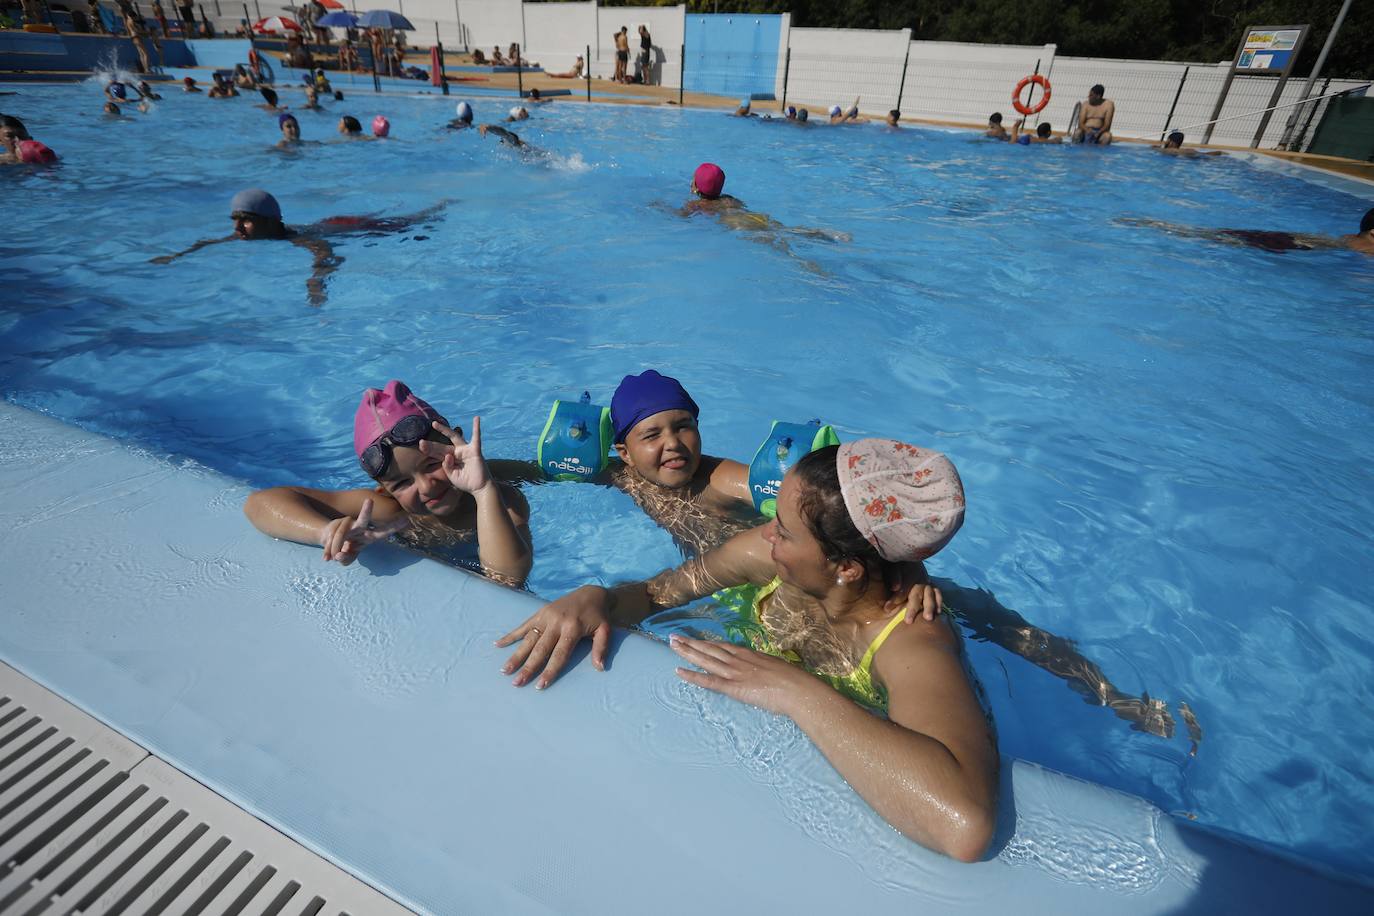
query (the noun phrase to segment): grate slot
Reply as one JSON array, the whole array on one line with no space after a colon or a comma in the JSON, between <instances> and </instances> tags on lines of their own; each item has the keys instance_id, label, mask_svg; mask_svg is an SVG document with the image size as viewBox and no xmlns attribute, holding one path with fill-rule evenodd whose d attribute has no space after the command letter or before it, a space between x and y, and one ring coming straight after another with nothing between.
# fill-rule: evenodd
<instances>
[{"instance_id":1,"label":"grate slot","mask_svg":"<svg viewBox=\"0 0 1374 916\"><path fill-rule=\"evenodd\" d=\"M76 804L15 854L12 859L13 865L22 866L34 855L48 845L100 803L128 778L127 773L116 773L96 788L96 790Z\"/></svg>"},{"instance_id":2,"label":"grate slot","mask_svg":"<svg viewBox=\"0 0 1374 916\"><path fill-rule=\"evenodd\" d=\"M227 837L220 836L192 865L183 872L161 897L143 911L148 916L157 916L167 910L168 906L194 882L231 843Z\"/></svg>"},{"instance_id":3,"label":"grate slot","mask_svg":"<svg viewBox=\"0 0 1374 916\"><path fill-rule=\"evenodd\" d=\"M245 850L239 853L225 870L211 882L209 886L202 893L184 912L184 916L197 916L205 910L208 905L223 893L236 876L240 874L253 857L252 853Z\"/></svg>"},{"instance_id":4,"label":"grate slot","mask_svg":"<svg viewBox=\"0 0 1374 916\"><path fill-rule=\"evenodd\" d=\"M63 776L66 772L86 759L91 753L90 748L81 748L65 761L41 777L30 787L17 793L10 801L0 803L0 826L3 826L5 819L24 805L38 793Z\"/></svg>"},{"instance_id":5,"label":"grate slot","mask_svg":"<svg viewBox=\"0 0 1374 916\"><path fill-rule=\"evenodd\" d=\"M300 884L293 880L287 883L262 912L261 916L277 916L291 899L300 889Z\"/></svg>"},{"instance_id":6,"label":"grate slot","mask_svg":"<svg viewBox=\"0 0 1374 916\"><path fill-rule=\"evenodd\" d=\"M135 786L132 790L120 797L113 807L102 815L89 827L71 840L66 847L53 856L45 865L36 872L34 879L40 881L48 879L70 858L79 851L85 849L99 833L105 830L147 792L147 786ZM86 870L98 863L98 859L91 859L86 866Z\"/></svg>"},{"instance_id":7,"label":"grate slot","mask_svg":"<svg viewBox=\"0 0 1374 916\"><path fill-rule=\"evenodd\" d=\"M54 780L44 780L31 791L24 793L23 803L32 800L42 802L32 806L30 811L4 832L0 834L0 851L23 831L45 817L54 816L57 808L107 765L106 761L100 760L80 773L73 781L61 785L51 797L40 799L36 798L38 790L46 786ZM58 769L58 774L64 774L70 766L64 766ZM82 760L90 751L84 751L76 756ZM7 811L1 814L11 813Z\"/></svg>"},{"instance_id":8,"label":"grate slot","mask_svg":"<svg viewBox=\"0 0 1374 916\"><path fill-rule=\"evenodd\" d=\"M300 913L299 916L316 916L323 908L326 902L323 897L315 896Z\"/></svg>"},{"instance_id":9,"label":"grate slot","mask_svg":"<svg viewBox=\"0 0 1374 916\"><path fill-rule=\"evenodd\" d=\"M223 916L237 916L244 908L262 889L272 878L276 873L276 869L269 865L263 868L250 882L244 890L224 912Z\"/></svg>"},{"instance_id":10,"label":"grate slot","mask_svg":"<svg viewBox=\"0 0 1374 916\"><path fill-rule=\"evenodd\" d=\"M149 869L141 874L129 889L105 912L111 916L118 916L124 912L130 904L146 891L184 855L210 829L205 823L199 823L169 851Z\"/></svg>"},{"instance_id":11,"label":"grate slot","mask_svg":"<svg viewBox=\"0 0 1374 916\"><path fill-rule=\"evenodd\" d=\"M13 720L21 715L26 711L25 707L17 704L16 708L8 710L0 710L0 730Z\"/></svg>"},{"instance_id":12,"label":"grate slot","mask_svg":"<svg viewBox=\"0 0 1374 916\"><path fill-rule=\"evenodd\" d=\"M107 892L131 869L140 862L179 824L188 816L184 810L179 810L155 829L152 834L141 843L96 884L96 886L82 897L72 911L85 911L103 895ZM165 799L159 799L157 804L165 804Z\"/></svg>"},{"instance_id":13,"label":"grate slot","mask_svg":"<svg viewBox=\"0 0 1374 916\"><path fill-rule=\"evenodd\" d=\"M15 728L0 736L0 749L2 749L42 721L39 716L32 716L21 723Z\"/></svg>"},{"instance_id":14,"label":"grate slot","mask_svg":"<svg viewBox=\"0 0 1374 916\"><path fill-rule=\"evenodd\" d=\"M41 733L0 761L0 773L9 768L26 755L30 753L58 732L57 726L50 726ZM3 784L0 784L0 791L3 791Z\"/></svg>"}]
</instances>

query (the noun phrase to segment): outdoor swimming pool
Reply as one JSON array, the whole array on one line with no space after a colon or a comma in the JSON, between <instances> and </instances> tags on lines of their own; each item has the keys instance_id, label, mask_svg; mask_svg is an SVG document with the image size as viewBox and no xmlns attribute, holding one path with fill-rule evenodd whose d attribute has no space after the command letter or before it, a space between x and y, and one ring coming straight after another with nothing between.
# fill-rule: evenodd
<instances>
[{"instance_id":1,"label":"outdoor swimming pool","mask_svg":"<svg viewBox=\"0 0 1374 916\"><path fill-rule=\"evenodd\" d=\"M1274 254L1193 242L1114 223L1115 216L1153 217L1193 225L1349 233L1370 201L1238 160L1176 161L1140 149L1020 149L936 130L804 129L728 119L717 113L549 105L519 130L551 155L529 161L491 142L442 130L454 100L356 96L301 117L303 138L331 141L338 114L390 117L394 140L274 151L275 121L243 100L220 103L173 93L151 115L104 123L97 88L26 88L3 105L65 158L56 170L0 170L6 200L24 202L0 233L0 269L6 274L0 383L11 401L262 484L361 485L348 433L359 389L400 376L455 420L481 413L488 455L528 457L552 398L588 391L604 403L622 374L652 366L680 377L700 402L706 451L747 459L773 419L826 418L846 437L888 434L944 449L960 467L970 499L966 526L931 571L1078 645L1122 691L1190 705L1204 733L1195 757L1181 719L1171 741L1139 733L1016 656L974 641L969 651L994 708L1003 752L1145 796L1169 811L1371 875L1368 712L1374 646L1361 631L1369 606L1363 569L1371 498L1364 458L1370 449L1373 261L1351 253ZM531 589L550 596L588 579L646 575L678 559L671 541L618 493L560 484L530 490L537 553ZM253 184L273 191L293 224L339 214L412 212L450 197L445 216L402 237L346 240L322 310L305 304L309 256L290 245L230 244L161 267L147 260L228 230L228 198ZM850 232L851 243L789 240L790 253L674 212L699 161L723 165L729 191L784 223ZM495 119L507 105L476 99L478 120Z\"/></svg>"}]
</instances>

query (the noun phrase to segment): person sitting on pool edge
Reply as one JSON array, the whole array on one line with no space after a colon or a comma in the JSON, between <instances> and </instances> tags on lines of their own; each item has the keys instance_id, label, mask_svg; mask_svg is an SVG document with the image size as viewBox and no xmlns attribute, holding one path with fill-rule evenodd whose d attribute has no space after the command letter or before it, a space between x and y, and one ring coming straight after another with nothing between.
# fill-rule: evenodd
<instances>
[{"instance_id":1,"label":"person sitting on pool edge","mask_svg":"<svg viewBox=\"0 0 1374 916\"><path fill-rule=\"evenodd\" d=\"M436 553L439 559L474 566L490 578L518 587L523 585L533 562L528 505L520 491L502 479L502 461L488 462L482 454L480 418L473 417L471 442L401 381L391 380L382 390L366 388L354 416L354 449L364 472L377 483L373 488L325 490L296 486L276 487L255 492L245 501L244 512L255 527L271 536L323 548L323 559L349 566L367 546L394 535L419 550Z\"/></svg>"},{"instance_id":2,"label":"person sitting on pool edge","mask_svg":"<svg viewBox=\"0 0 1374 916\"><path fill-rule=\"evenodd\" d=\"M1081 106L1078 125L1072 126L1073 142L1107 146L1112 143L1113 137L1111 130L1115 112L1115 103L1105 98L1105 89L1100 83L1091 87L1088 98Z\"/></svg>"},{"instance_id":3,"label":"person sitting on pool edge","mask_svg":"<svg viewBox=\"0 0 1374 916\"><path fill-rule=\"evenodd\" d=\"M348 216L331 217L297 230L283 223L280 205L272 195L262 189L246 189L236 194L231 203L231 217L236 225L234 233L226 237L201 240L183 251L151 259L149 263L166 264L208 246L232 241L285 240L310 251L314 257L311 277L306 281L309 304L316 306L323 305L327 298L325 279L343 263L343 258L336 256L325 236L334 237L366 234L372 236L398 233L433 217L447 205L446 201L411 215L396 217L370 217Z\"/></svg>"},{"instance_id":4,"label":"person sitting on pool edge","mask_svg":"<svg viewBox=\"0 0 1374 916\"><path fill-rule=\"evenodd\" d=\"M939 551L961 527L964 509L962 489L955 467L941 454L891 440L867 439L811 452L786 474L779 494L777 518L765 527L741 534L718 550L646 581L605 588L588 585L547 605L497 643L520 646L504 668L539 673L542 687L567 663L580 639L592 637L592 663L602 668L612 625L628 627L661 610L677 607L725 587L744 584L759 588L740 619L752 647L673 636L671 646L692 667L676 669L683 680L792 719L866 802L892 826L917 843L963 862L979 861L991 843L996 823L999 760L995 733L963 662L962 641L946 619L938 618L902 626L903 612L888 613L882 584L895 564L922 561ZM799 614L798 605L819 604L822 614Z\"/></svg>"},{"instance_id":5,"label":"person sitting on pool edge","mask_svg":"<svg viewBox=\"0 0 1374 916\"><path fill-rule=\"evenodd\" d=\"M988 126L984 135L990 138L1004 141L1009 139L1009 135L1006 129L1003 125L1003 116L1001 112L995 112L989 117Z\"/></svg>"},{"instance_id":6,"label":"person sitting on pool edge","mask_svg":"<svg viewBox=\"0 0 1374 916\"><path fill-rule=\"evenodd\" d=\"M1024 117L1014 123L1009 139L1012 143L1021 145L1042 144L1059 144L1063 142L1063 138L1053 136L1051 125L1047 122L1042 122L1036 127L1034 135L1022 133L1025 123Z\"/></svg>"},{"instance_id":7,"label":"person sitting on pool edge","mask_svg":"<svg viewBox=\"0 0 1374 916\"><path fill-rule=\"evenodd\" d=\"M1182 237L1202 239L1255 248L1276 253L1295 251L1338 250L1348 249L1366 254L1374 254L1374 209L1370 209L1361 218L1358 232L1337 237L1315 234L1291 233L1282 231L1237 229L1213 229L1186 226L1159 220L1124 217L1115 219L1118 224L1154 228Z\"/></svg>"},{"instance_id":8,"label":"person sitting on pool edge","mask_svg":"<svg viewBox=\"0 0 1374 916\"><path fill-rule=\"evenodd\" d=\"M474 113L470 104L465 101L457 103L455 110L457 116L448 122L446 127L450 129L459 130L472 128Z\"/></svg>"},{"instance_id":9,"label":"person sitting on pool edge","mask_svg":"<svg viewBox=\"0 0 1374 916\"><path fill-rule=\"evenodd\" d=\"M1202 156L1219 156L1224 154L1219 150L1199 150L1182 148L1186 136L1180 131L1174 131L1169 133L1164 142L1153 147L1160 152L1172 155L1179 155L1191 158Z\"/></svg>"}]
</instances>

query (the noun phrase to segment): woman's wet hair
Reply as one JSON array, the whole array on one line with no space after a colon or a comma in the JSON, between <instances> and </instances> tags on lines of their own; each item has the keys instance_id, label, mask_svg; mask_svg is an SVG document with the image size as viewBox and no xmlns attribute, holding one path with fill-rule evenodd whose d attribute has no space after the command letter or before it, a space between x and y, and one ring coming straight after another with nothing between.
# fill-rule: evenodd
<instances>
[{"instance_id":1,"label":"woman's wet hair","mask_svg":"<svg viewBox=\"0 0 1374 916\"><path fill-rule=\"evenodd\" d=\"M1036 134L1042 138L1049 138L1052 133L1051 125L1047 122L1043 122L1036 127Z\"/></svg>"},{"instance_id":2,"label":"woman's wet hair","mask_svg":"<svg viewBox=\"0 0 1374 916\"><path fill-rule=\"evenodd\" d=\"M27 129L20 119L7 115L0 115L0 126L7 128L15 134L18 140L28 140L32 139Z\"/></svg>"},{"instance_id":3,"label":"woman's wet hair","mask_svg":"<svg viewBox=\"0 0 1374 916\"><path fill-rule=\"evenodd\" d=\"M362 132L362 125L355 117L346 115L341 119L347 132L353 134Z\"/></svg>"},{"instance_id":4,"label":"woman's wet hair","mask_svg":"<svg viewBox=\"0 0 1374 916\"><path fill-rule=\"evenodd\" d=\"M275 107L278 101L278 94L271 88L264 87L259 90L264 100L270 105Z\"/></svg>"},{"instance_id":5,"label":"woman's wet hair","mask_svg":"<svg viewBox=\"0 0 1374 916\"><path fill-rule=\"evenodd\" d=\"M1365 213L1361 221L1359 232L1362 234L1367 232L1374 231L1374 208L1371 209Z\"/></svg>"},{"instance_id":6,"label":"woman's wet hair","mask_svg":"<svg viewBox=\"0 0 1374 916\"><path fill-rule=\"evenodd\" d=\"M849 559L858 560L870 572L884 571L891 565L880 556L877 550L859 531L853 522L841 491L837 463L838 446L828 446L808 453L791 470L800 486L798 505L807 528L820 544L827 558L833 562Z\"/></svg>"},{"instance_id":7,"label":"woman's wet hair","mask_svg":"<svg viewBox=\"0 0 1374 916\"><path fill-rule=\"evenodd\" d=\"M1003 116L1001 112L994 112L989 118L989 124L1001 124L1003 120Z\"/></svg>"}]
</instances>

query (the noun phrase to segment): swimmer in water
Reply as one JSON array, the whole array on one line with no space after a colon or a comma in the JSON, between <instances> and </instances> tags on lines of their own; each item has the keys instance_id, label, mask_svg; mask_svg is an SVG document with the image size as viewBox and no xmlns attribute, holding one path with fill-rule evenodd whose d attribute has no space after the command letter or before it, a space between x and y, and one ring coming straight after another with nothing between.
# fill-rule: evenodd
<instances>
[{"instance_id":1,"label":"swimmer in water","mask_svg":"<svg viewBox=\"0 0 1374 916\"><path fill-rule=\"evenodd\" d=\"M162 96L154 91L146 81L140 81L137 85L137 90L142 98L153 100L162 100Z\"/></svg>"},{"instance_id":2,"label":"swimmer in water","mask_svg":"<svg viewBox=\"0 0 1374 916\"><path fill-rule=\"evenodd\" d=\"M1163 143L1152 147L1160 152L1172 155L1194 158L1206 156L1211 157L1223 155L1221 150L1199 150L1182 148L1186 136L1180 131L1174 131L1168 134Z\"/></svg>"},{"instance_id":3,"label":"swimmer in water","mask_svg":"<svg viewBox=\"0 0 1374 916\"><path fill-rule=\"evenodd\" d=\"M247 189L236 194L231 204L231 217L235 223L234 233L225 237L201 240L183 251L151 259L150 263L167 264L181 257L211 245L234 241L285 240L310 251L314 257L312 275L306 282L310 305L321 306L326 300L325 279L343 263L343 258L337 257L327 238L346 236L381 236L398 234L434 217L448 204L447 200L414 214L398 217L341 216L329 218L301 228L292 228L283 223L280 205L272 195L260 189Z\"/></svg>"},{"instance_id":4,"label":"swimmer in water","mask_svg":"<svg viewBox=\"0 0 1374 916\"><path fill-rule=\"evenodd\" d=\"M1053 136L1051 125L1047 122L1042 122L1037 126L1034 135L1022 132L1025 124L1025 117L1014 123L1009 139L1012 143L1021 145L1042 144L1063 144L1063 138Z\"/></svg>"},{"instance_id":5,"label":"swimmer in water","mask_svg":"<svg viewBox=\"0 0 1374 916\"><path fill-rule=\"evenodd\" d=\"M752 117L754 116L751 110L751 99L745 98L741 100L732 114L732 116L739 117Z\"/></svg>"},{"instance_id":6,"label":"swimmer in water","mask_svg":"<svg viewBox=\"0 0 1374 916\"><path fill-rule=\"evenodd\" d=\"M768 522L756 511L749 485L749 467L738 461L704 454L699 424L699 406L677 379L650 370L623 378L610 401L616 456L604 473L591 482L614 487L629 495L646 515L670 534L687 560L703 556L735 536ZM1171 737L1174 725L1166 707L1159 701L1128 695L1115 687L1096 664L1082 655L1073 642L1032 625L1019 614L994 602L980 599L953 613L976 639L991 642L1062 679L1089 703L1109 707L1136 730ZM929 582L924 566L917 563L902 567L889 583L889 607L894 611L906 602L908 623L935 612L941 603L938 589L933 596L922 587ZM541 479L538 467L530 467L527 479Z\"/></svg>"},{"instance_id":7,"label":"swimmer in water","mask_svg":"<svg viewBox=\"0 0 1374 916\"><path fill-rule=\"evenodd\" d=\"M832 106L829 112L829 124L836 125L851 123L867 123L867 119L859 118L858 99L857 97L854 102L848 110L841 110L839 105Z\"/></svg>"},{"instance_id":8,"label":"swimmer in water","mask_svg":"<svg viewBox=\"0 0 1374 916\"><path fill-rule=\"evenodd\" d=\"M529 92L526 100L528 104L540 105L550 103L552 99L543 98L538 88L531 88Z\"/></svg>"},{"instance_id":9,"label":"swimmer in water","mask_svg":"<svg viewBox=\"0 0 1374 916\"><path fill-rule=\"evenodd\" d=\"M275 145L277 149L288 150L296 149L301 145L299 124L296 118L287 112L279 116L278 122L282 137Z\"/></svg>"},{"instance_id":10,"label":"swimmer in water","mask_svg":"<svg viewBox=\"0 0 1374 916\"><path fill-rule=\"evenodd\" d=\"M390 122L385 116L376 115L371 123L371 127L374 139L380 139L389 137L390 129Z\"/></svg>"},{"instance_id":11,"label":"swimmer in water","mask_svg":"<svg viewBox=\"0 0 1374 916\"><path fill-rule=\"evenodd\" d=\"M369 139L363 134L362 125L355 117L345 115L341 117L337 127L337 132L349 139Z\"/></svg>"},{"instance_id":12,"label":"swimmer in water","mask_svg":"<svg viewBox=\"0 0 1374 916\"><path fill-rule=\"evenodd\" d=\"M472 128L474 113L471 106L468 102L464 101L458 103L455 109L456 117L448 122L446 127L450 129L459 130Z\"/></svg>"},{"instance_id":13,"label":"swimmer in water","mask_svg":"<svg viewBox=\"0 0 1374 916\"><path fill-rule=\"evenodd\" d=\"M258 90L265 103L256 106L263 110L274 112L281 110L278 106L279 97L275 91L269 87L263 87Z\"/></svg>"},{"instance_id":14,"label":"swimmer in water","mask_svg":"<svg viewBox=\"0 0 1374 916\"><path fill-rule=\"evenodd\" d=\"M528 503L505 475L511 469L519 480L523 462L487 461L482 452L480 417L472 419L471 440L401 382L393 379L382 390L366 389L354 416L354 448L363 471L376 483L373 487L343 490L323 490L297 486L276 487L252 493L243 508L255 528L274 537L323 548L323 560L350 566L369 545L396 535L402 543L443 560L474 567L490 578L517 587L523 586L533 562Z\"/></svg>"},{"instance_id":15,"label":"swimmer in water","mask_svg":"<svg viewBox=\"0 0 1374 916\"><path fill-rule=\"evenodd\" d=\"M1003 124L1003 116L1001 112L994 112L989 118L987 128L984 135L989 138L1005 141L1011 138Z\"/></svg>"},{"instance_id":16,"label":"swimmer in water","mask_svg":"<svg viewBox=\"0 0 1374 916\"><path fill-rule=\"evenodd\" d=\"M216 98L220 99L237 97L239 94L237 90L229 80L220 72L213 73L213 80L214 84L207 94L207 98Z\"/></svg>"},{"instance_id":17,"label":"swimmer in water","mask_svg":"<svg viewBox=\"0 0 1374 916\"><path fill-rule=\"evenodd\" d=\"M712 163L702 163L695 172L691 184L691 191L696 197L688 201L679 211L682 216L689 217L698 214L713 215L724 225L732 229L754 233L760 240L774 245L784 251L788 251L785 241L780 236L784 234L834 242L850 241L851 237L846 233L802 227L788 227L765 214L752 212L737 198L723 193L725 174L720 167Z\"/></svg>"},{"instance_id":18,"label":"swimmer in water","mask_svg":"<svg viewBox=\"0 0 1374 916\"><path fill-rule=\"evenodd\" d=\"M24 124L17 118L6 115L0 115L0 164L10 165L23 164L51 164L58 160L57 155L46 145L32 138Z\"/></svg>"},{"instance_id":19,"label":"swimmer in water","mask_svg":"<svg viewBox=\"0 0 1374 916\"><path fill-rule=\"evenodd\" d=\"M333 92L332 86L326 75L325 71L321 68L317 68L314 75L314 86L318 92L329 94Z\"/></svg>"},{"instance_id":20,"label":"swimmer in water","mask_svg":"<svg viewBox=\"0 0 1374 916\"><path fill-rule=\"evenodd\" d=\"M128 87L122 82L115 80L107 84L104 88L104 93L107 99L116 103L128 101Z\"/></svg>"},{"instance_id":21,"label":"swimmer in water","mask_svg":"<svg viewBox=\"0 0 1374 916\"><path fill-rule=\"evenodd\" d=\"M925 560L946 545L963 522L963 494L956 470L944 455L890 440L868 439L818 450L801 459L782 481L775 521L740 535L716 551L647 580L613 587L586 586L547 605L497 643L519 646L502 670L519 672L514 683L547 686L569 662L579 641L590 636L592 664L603 670L612 626L632 627L658 611L683 605L726 587L743 586L753 594L741 618L749 646L673 637L671 644L687 666L676 669L682 680L793 719L875 812L913 841L964 862L983 859L997 823L998 758L996 737L965 665L961 640L947 620L932 615L902 627L903 612L889 613L883 584L897 565ZM859 505L870 500L892 506L894 521L880 523Z\"/></svg>"},{"instance_id":22,"label":"swimmer in water","mask_svg":"<svg viewBox=\"0 0 1374 916\"><path fill-rule=\"evenodd\" d=\"M886 126L893 128L898 128L901 116L901 111L897 109L893 109L889 111L885 121Z\"/></svg>"},{"instance_id":23,"label":"swimmer in water","mask_svg":"<svg viewBox=\"0 0 1374 916\"><path fill-rule=\"evenodd\" d=\"M478 134L483 137L490 135L497 137L502 144L533 153L538 151L520 138L517 134L499 125L488 124L478 126Z\"/></svg>"},{"instance_id":24,"label":"swimmer in water","mask_svg":"<svg viewBox=\"0 0 1374 916\"><path fill-rule=\"evenodd\" d=\"M183 93L200 93L204 91L197 85L196 80L189 76L183 78Z\"/></svg>"},{"instance_id":25,"label":"swimmer in water","mask_svg":"<svg viewBox=\"0 0 1374 916\"><path fill-rule=\"evenodd\" d=\"M1277 231L1234 229L1213 229L1184 226L1154 219L1119 218L1114 221L1122 225L1153 228L1181 237L1207 240L1279 253L1298 251L1337 250L1351 250L1366 254L1374 254L1374 209L1369 209L1360 220L1358 232L1336 237L1314 234L1299 234Z\"/></svg>"},{"instance_id":26,"label":"swimmer in water","mask_svg":"<svg viewBox=\"0 0 1374 916\"><path fill-rule=\"evenodd\" d=\"M526 120L530 117L527 109L520 106L511 108L507 117L503 120L506 122L514 122Z\"/></svg>"},{"instance_id":27,"label":"swimmer in water","mask_svg":"<svg viewBox=\"0 0 1374 916\"><path fill-rule=\"evenodd\" d=\"M103 107L103 113L110 118L122 118L122 113L118 105L111 101L107 101Z\"/></svg>"},{"instance_id":28,"label":"swimmer in water","mask_svg":"<svg viewBox=\"0 0 1374 916\"><path fill-rule=\"evenodd\" d=\"M305 94L305 103L303 107L308 110L320 110L321 106L319 104L318 93L313 85L307 85L304 90Z\"/></svg>"}]
</instances>

